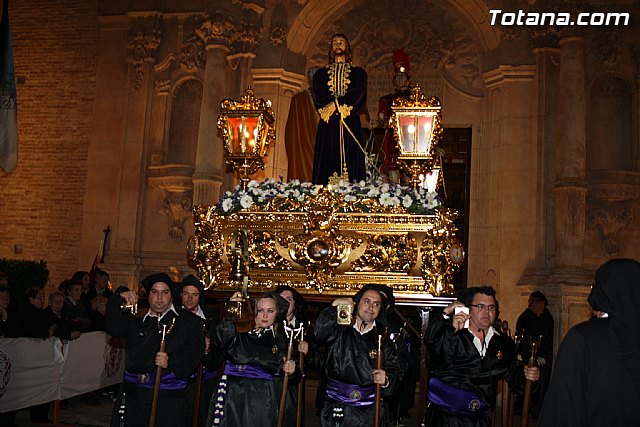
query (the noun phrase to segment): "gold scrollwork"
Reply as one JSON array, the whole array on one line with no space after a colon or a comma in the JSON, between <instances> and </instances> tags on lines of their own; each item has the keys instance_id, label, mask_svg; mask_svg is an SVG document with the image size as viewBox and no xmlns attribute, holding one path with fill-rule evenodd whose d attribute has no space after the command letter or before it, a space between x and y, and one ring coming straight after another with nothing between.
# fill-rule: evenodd
<instances>
[{"instance_id":1,"label":"gold scrollwork","mask_svg":"<svg viewBox=\"0 0 640 427\"><path fill-rule=\"evenodd\" d=\"M365 253L357 260L352 263L352 267L353 271L378 271L398 273L408 273L412 270L416 263L417 253L417 243L415 238L408 233L399 235L395 234L378 234L370 236L366 239L368 244Z\"/></svg>"}]
</instances>

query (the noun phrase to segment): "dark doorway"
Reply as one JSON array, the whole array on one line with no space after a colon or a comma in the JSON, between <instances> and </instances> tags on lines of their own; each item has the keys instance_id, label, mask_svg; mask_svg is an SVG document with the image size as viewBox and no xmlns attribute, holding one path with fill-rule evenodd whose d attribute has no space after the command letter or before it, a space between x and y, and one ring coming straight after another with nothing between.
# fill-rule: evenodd
<instances>
[{"instance_id":1,"label":"dark doorway","mask_svg":"<svg viewBox=\"0 0 640 427\"><path fill-rule=\"evenodd\" d=\"M471 153L471 146L472 128L445 128L440 143L445 152L442 162L442 169L444 185L440 192L446 206L457 210L459 214L456 224L458 229L457 236L462 242L466 252L468 248L469 218L469 205ZM468 253L463 263L456 273L454 279L456 289L467 288Z\"/></svg>"}]
</instances>

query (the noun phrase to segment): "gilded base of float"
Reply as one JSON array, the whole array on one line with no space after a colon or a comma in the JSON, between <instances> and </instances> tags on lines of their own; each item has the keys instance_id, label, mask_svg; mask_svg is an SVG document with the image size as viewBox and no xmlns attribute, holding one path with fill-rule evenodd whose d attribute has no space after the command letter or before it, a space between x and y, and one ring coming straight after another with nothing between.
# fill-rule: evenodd
<instances>
[{"instance_id":1,"label":"gilded base of float","mask_svg":"<svg viewBox=\"0 0 640 427\"><path fill-rule=\"evenodd\" d=\"M244 262L248 268L250 292L259 292L272 289L280 285L288 285L307 295L329 296L351 295L365 284L374 283L391 286L398 297L413 298L426 295L439 296L451 295L454 291L453 274L464 259L464 250L455 236L456 228L453 222L457 215L455 210L444 208L435 209L433 214L423 215L409 213L400 206L382 206L372 200L345 200L343 195L333 193L327 189L321 189L318 193L299 202L280 196L265 205L223 215L219 206L195 206L194 211L195 234L189 241L188 258L209 291L230 291L238 289L238 282L229 276L240 255L235 240L238 229L246 232L247 243Z\"/></svg>"}]
</instances>

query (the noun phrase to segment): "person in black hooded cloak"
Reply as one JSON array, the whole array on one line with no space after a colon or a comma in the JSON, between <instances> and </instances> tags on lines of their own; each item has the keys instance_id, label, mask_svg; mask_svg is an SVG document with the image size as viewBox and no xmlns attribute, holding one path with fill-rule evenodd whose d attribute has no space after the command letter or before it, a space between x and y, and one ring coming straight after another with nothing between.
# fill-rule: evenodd
<instances>
[{"instance_id":1,"label":"person in black hooded cloak","mask_svg":"<svg viewBox=\"0 0 640 427\"><path fill-rule=\"evenodd\" d=\"M289 342L282 328L288 308L288 302L274 292L265 292L254 299L255 326L250 332L238 332L235 324L232 320L225 318L218 324L212 345L221 349L225 356L224 373L210 403L208 426L237 427L242 426L263 427L272 427L277 424L279 397L276 392L273 376L291 375L291 381L296 382L301 378L295 367L295 357L285 362ZM241 295L239 291L232 296L231 301L241 301Z\"/></svg>"},{"instance_id":2,"label":"person in black hooded cloak","mask_svg":"<svg viewBox=\"0 0 640 427\"><path fill-rule=\"evenodd\" d=\"M552 376L538 423L538 427L575 427L600 426L615 427L640 425L640 321L638 310L640 306L640 262L628 259L615 259L606 262L596 271L595 282L587 299L596 315L591 319L573 327L565 336L558 351Z\"/></svg>"},{"instance_id":3,"label":"person in black hooded cloak","mask_svg":"<svg viewBox=\"0 0 640 427\"><path fill-rule=\"evenodd\" d=\"M122 389L115 402L111 424L131 427L148 426L152 407L155 381L160 382L155 423L157 427L180 427L185 425L185 391L188 377L196 368L204 352L204 336L196 317L172 302L175 284L167 274L157 273L146 277L141 282L148 295L149 311L142 317L135 317L122 313L121 306L123 300L130 305L138 304L138 296L136 292L127 291L111 296L108 301L106 313L106 332L112 336L126 339L126 351L125 368ZM166 330L164 351L159 351L162 336L163 325ZM158 367L162 368L160 372L160 378L156 378Z\"/></svg>"},{"instance_id":4,"label":"person in black hooded cloak","mask_svg":"<svg viewBox=\"0 0 640 427\"><path fill-rule=\"evenodd\" d=\"M374 413L374 392L376 384L380 384L382 396L388 396L393 393L402 376L402 369L395 348L388 339L384 340L382 369L376 369L376 356L379 336L385 336L386 319L393 308L394 300L392 289L384 285L368 284L356 293L353 298L340 298L333 301L332 305L321 312L314 327L314 337L317 342L327 346L325 373L327 377L327 390L324 405L321 412L321 426L340 426L345 427L356 426L369 427L373 425ZM340 306L350 306L354 316L354 324L342 325L338 324L338 311ZM385 402L381 405L380 426L389 426Z\"/></svg>"},{"instance_id":5,"label":"person in black hooded cloak","mask_svg":"<svg viewBox=\"0 0 640 427\"><path fill-rule=\"evenodd\" d=\"M200 279L193 275L187 275L182 281L178 289L182 307L197 316L198 325L205 335L205 350L202 360L202 370L198 369L189 378L187 382L186 399L186 408L185 413L187 426L192 426L195 415L196 397L198 386L198 375L201 375L200 396L198 407L198 427L206 424L210 400L218 382L218 371L224 360L224 356L220 350L211 344L212 339L219 316L217 311L209 309L206 302L206 296L204 287Z\"/></svg>"}]
</instances>

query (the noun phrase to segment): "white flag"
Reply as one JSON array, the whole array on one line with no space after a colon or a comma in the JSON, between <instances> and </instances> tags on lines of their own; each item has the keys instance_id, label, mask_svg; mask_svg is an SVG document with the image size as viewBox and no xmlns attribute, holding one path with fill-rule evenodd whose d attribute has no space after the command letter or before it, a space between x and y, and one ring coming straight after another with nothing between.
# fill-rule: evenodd
<instances>
[{"instance_id":1,"label":"white flag","mask_svg":"<svg viewBox=\"0 0 640 427\"><path fill-rule=\"evenodd\" d=\"M8 0L4 0L3 9L2 20L0 24L0 167L9 173L14 169L17 163L17 145L18 141L17 122L17 106L16 91L13 61L12 42L8 14Z\"/></svg>"}]
</instances>

